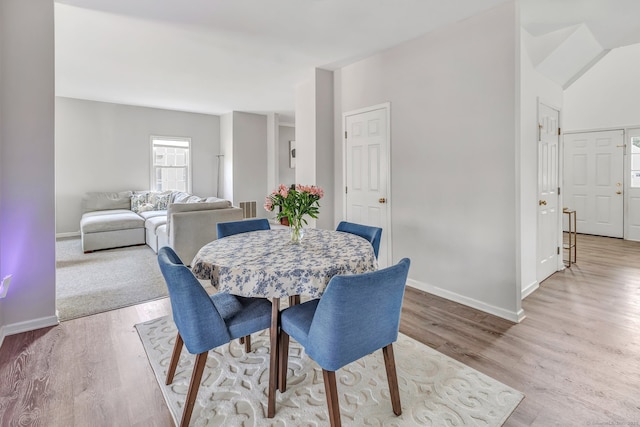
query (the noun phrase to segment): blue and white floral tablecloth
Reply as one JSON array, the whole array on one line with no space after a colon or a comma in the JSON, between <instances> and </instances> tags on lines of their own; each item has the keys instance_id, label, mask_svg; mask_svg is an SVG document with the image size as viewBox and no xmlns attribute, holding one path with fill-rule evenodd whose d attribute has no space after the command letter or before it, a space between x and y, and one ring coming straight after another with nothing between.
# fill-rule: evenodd
<instances>
[{"instance_id":1,"label":"blue and white floral tablecloth","mask_svg":"<svg viewBox=\"0 0 640 427\"><path fill-rule=\"evenodd\" d=\"M255 297L278 298L295 295L300 295L319 298L333 275L362 273L377 270L377 261L371 244L366 240L353 234L335 231L307 228L300 244L291 243L289 230L283 229L265 230L238 234L213 241L201 248L191 264L193 273L200 279L210 280L219 291L244 296Z\"/></svg>"}]
</instances>

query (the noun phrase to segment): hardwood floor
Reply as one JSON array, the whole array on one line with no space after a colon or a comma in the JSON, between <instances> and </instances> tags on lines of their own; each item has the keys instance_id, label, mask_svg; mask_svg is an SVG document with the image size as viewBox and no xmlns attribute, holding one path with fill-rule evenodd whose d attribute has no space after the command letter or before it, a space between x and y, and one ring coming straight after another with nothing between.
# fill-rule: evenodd
<instances>
[{"instance_id":1,"label":"hardwood floor","mask_svg":"<svg viewBox=\"0 0 640 427\"><path fill-rule=\"evenodd\" d=\"M526 319L518 325L408 288L403 310L403 332L460 361L524 393L526 397L509 419L505 426L640 425L640 243L601 237L578 235L577 263L542 282L540 288L522 302Z\"/></svg>"},{"instance_id":2,"label":"hardwood floor","mask_svg":"<svg viewBox=\"0 0 640 427\"><path fill-rule=\"evenodd\" d=\"M462 362L524 393L526 397L504 426L640 425L640 243L599 237L578 235L578 260L571 268L555 274L541 284L540 288L522 302L526 317L519 325L408 287L404 304L401 331ZM165 299L65 322L58 326L6 337L0 351L0 426L173 426L171 418L133 325L170 313L169 300Z\"/></svg>"},{"instance_id":3,"label":"hardwood floor","mask_svg":"<svg viewBox=\"0 0 640 427\"><path fill-rule=\"evenodd\" d=\"M84 427L89 426L172 426L173 422L133 325L170 313L169 300L165 299L64 322L58 326L6 337L0 351L0 426Z\"/></svg>"}]
</instances>

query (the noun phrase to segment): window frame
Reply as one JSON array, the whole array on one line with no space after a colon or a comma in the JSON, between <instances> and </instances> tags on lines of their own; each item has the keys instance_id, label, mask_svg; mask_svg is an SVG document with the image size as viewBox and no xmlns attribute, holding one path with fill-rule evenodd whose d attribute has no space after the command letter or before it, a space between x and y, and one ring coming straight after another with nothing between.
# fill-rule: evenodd
<instances>
[{"instance_id":1,"label":"window frame","mask_svg":"<svg viewBox=\"0 0 640 427\"><path fill-rule=\"evenodd\" d=\"M186 148L186 170L187 168L186 177L187 182L186 189L187 193L191 194L192 184L192 154L191 152L192 146L190 137L163 136L161 135L150 135L150 189L153 191L157 191L156 186L156 172L158 168L166 168L172 166L160 165L156 165L155 160L156 159L155 152L156 146L163 146L181 148ZM166 192L170 190L162 190ZM179 166L181 169L183 166ZM173 142L176 144L171 144Z\"/></svg>"}]
</instances>

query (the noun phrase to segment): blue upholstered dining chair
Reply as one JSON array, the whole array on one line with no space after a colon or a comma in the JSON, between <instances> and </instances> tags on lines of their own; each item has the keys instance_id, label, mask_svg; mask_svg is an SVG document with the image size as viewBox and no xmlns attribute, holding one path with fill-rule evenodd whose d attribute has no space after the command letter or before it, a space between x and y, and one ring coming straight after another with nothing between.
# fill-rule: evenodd
<instances>
[{"instance_id":1,"label":"blue upholstered dining chair","mask_svg":"<svg viewBox=\"0 0 640 427\"><path fill-rule=\"evenodd\" d=\"M270 230L271 228L268 220L263 218L261 219L251 219L236 221L222 222L217 224L217 237L222 238L236 234L247 232L262 230Z\"/></svg>"},{"instance_id":2,"label":"blue upholstered dining chair","mask_svg":"<svg viewBox=\"0 0 640 427\"><path fill-rule=\"evenodd\" d=\"M261 230L270 230L271 228L268 220L263 218L261 219L251 219L236 221L221 222L217 224L217 237L218 239L237 234L242 233ZM250 336L240 337L240 343L245 345L246 351L250 352L251 343Z\"/></svg>"},{"instance_id":3,"label":"blue upholstered dining chair","mask_svg":"<svg viewBox=\"0 0 640 427\"><path fill-rule=\"evenodd\" d=\"M369 241L372 245L374 249L375 257L378 258L379 249L382 231L382 228L358 224L345 221L341 221L338 225L336 229L338 231L346 232L357 235L364 238Z\"/></svg>"},{"instance_id":4,"label":"blue upholstered dining chair","mask_svg":"<svg viewBox=\"0 0 640 427\"><path fill-rule=\"evenodd\" d=\"M372 272L354 275L338 275L331 279L320 299L316 299L284 309L281 313L281 342L282 356L280 368L286 376L287 369L288 347L284 344L290 336L300 343L308 355L322 368L331 427L341 426L335 371L379 349L383 352L393 411L397 415L401 415L401 406L392 343L397 341L401 310L410 261L407 257L396 265ZM281 391L286 391L286 382Z\"/></svg>"},{"instance_id":5,"label":"blue upholstered dining chair","mask_svg":"<svg viewBox=\"0 0 640 427\"><path fill-rule=\"evenodd\" d=\"M234 339L246 336L270 327L271 319L271 303L268 299L242 297L224 293L209 296L195 276L182 262L170 247L163 247L158 250L158 262L167 285L174 319L178 332L167 374L166 385L172 384L182 348L184 343L189 353L197 355L195 361L180 426L187 426L190 420L209 351Z\"/></svg>"}]
</instances>

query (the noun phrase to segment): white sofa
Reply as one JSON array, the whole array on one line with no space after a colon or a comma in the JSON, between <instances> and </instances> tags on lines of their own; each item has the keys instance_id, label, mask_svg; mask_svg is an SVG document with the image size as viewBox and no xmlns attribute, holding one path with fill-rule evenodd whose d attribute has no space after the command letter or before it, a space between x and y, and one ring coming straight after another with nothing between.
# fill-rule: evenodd
<instances>
[{"instance_id":1,"label":"white sofa","mask_svg":"<svg viewBox=\"0 0 640 427\"><path fill-rule=\"evenodd\" d=\"M230 201L213 197L203 198L180 192L123 191L125 192L88 192L83 199L83 215L80 223L82 246L84 253L102 249L135 245L146 244L156 252L160 246L171 246L185 264L189 265L197 252L203 245L217 238L216 224L220 222L240 220L244 217L241 208L233 207Z\"/></svg>"}]
</instances>

